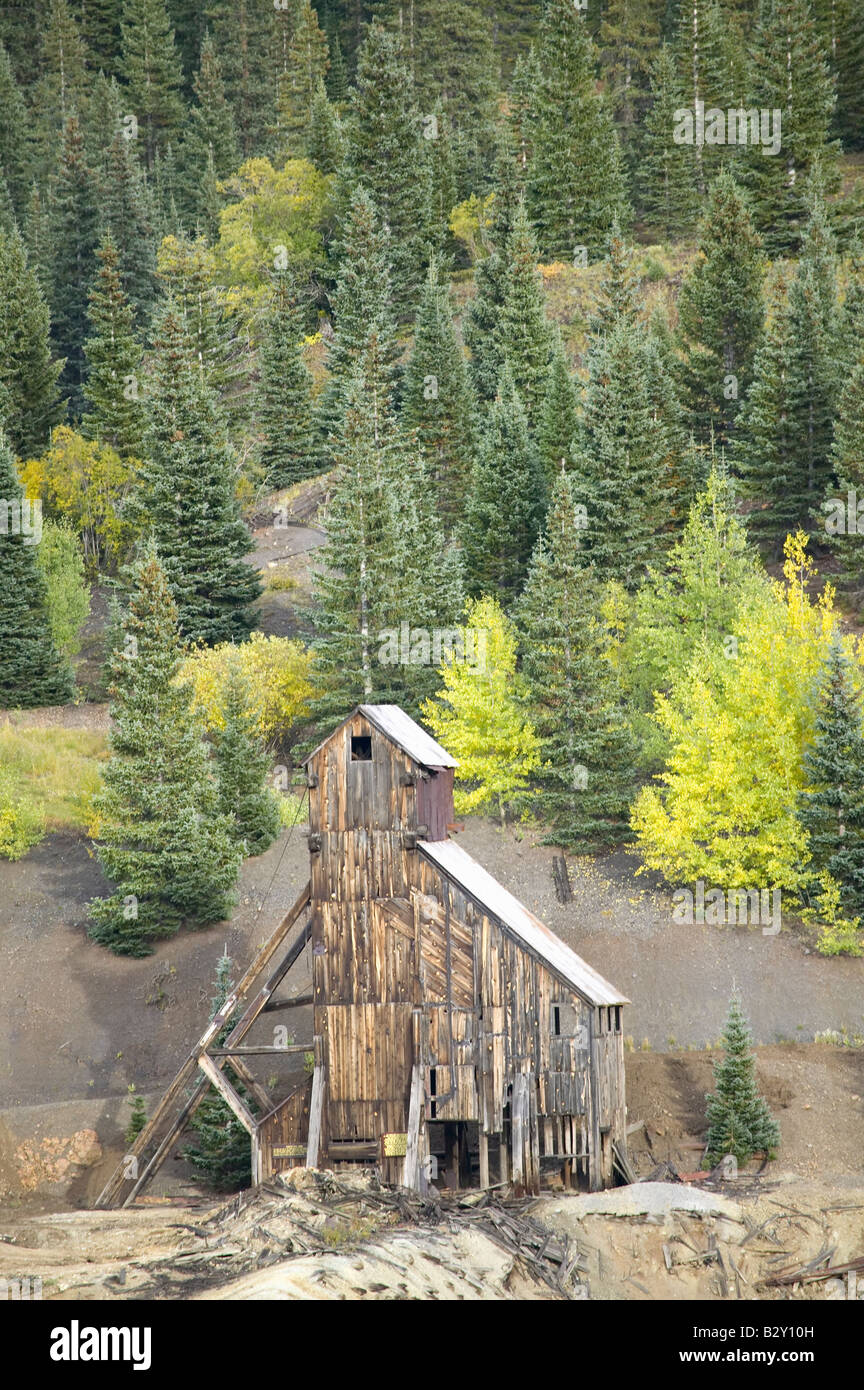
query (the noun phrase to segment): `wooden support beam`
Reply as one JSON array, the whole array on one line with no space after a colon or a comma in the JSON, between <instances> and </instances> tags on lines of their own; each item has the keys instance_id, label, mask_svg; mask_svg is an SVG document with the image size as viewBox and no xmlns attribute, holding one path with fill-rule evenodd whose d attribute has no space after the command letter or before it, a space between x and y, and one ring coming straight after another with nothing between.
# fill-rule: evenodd
<instances>
[{"instance_id":1,"label":"wooden support beam","mask_svg":"<svg viewBox=\"0 0 864 1390\"><path fill-rule=\"evenodd\" d=\"M314 1051L312 1041L298 1044L293 1044L282 1047L267 1045L259 1045L217 1048L210 1048L207 1055L216 1058L230 1058L263 1055L282 1055L297 1054Z\"/></svg>"},{"instance_id":2,"label":"wooden support beam","mask_svg":"<svg viewBox=\"0 0 864 1390\"><path fill-rule=\"evenodd\" d=\"M306 1162L306 1167L315 1168L318 1163L321 1134L325 1081L325 1073L323 1065L317 1064L314 1070L310 1109Z\"/></svg>"},{"instance_id":3,"label":"wooden support beam","mask_svg":"<svg viewBox=\"0 0 864 1390\"><path fill-rule=\"evenodd\" d=\"M225 1101L229 1107L250 1135L254 1135L256 1130L256 1124L255 1120L241 1099L230 1085L224 1075L216 1066L209 1056L205 1054L199 1058L198 1065Z\"/></svg>"},{"instance_id":4,"label":"wooden support beam","mask_svg":"<svg viewBox=\"0 0 864 1390\"><path fill-rule=\"evenodd\" d=\"M263 1013L302 1007L309 1006L314 1004L314 995L311 993L284 1000L269 1000L262 1008Z\"/></svg>"},{"instance_id":5,"label":"wooden support beam","mask_svg":"<svg viewBox=\"0 0 864 1390\"><path fill-rule=\"evenodd\" d=\"M479 1134L479 1179L481 1188L486 1188L490 1187L489 1165L488 1136L481 1127Z\"/></svg>"},{"instance_id":6,"label":"wooden support beam","mask_svg":"<svg viewBox=\"0 0 864 1390\"><path fill-rule=\"evenodd\" d=\"M528 1101L527 1078L518 1072L513 1079L511 1106L511 1137L512 1179L514 1186L522 1187L525 1183L525 1152L528 1139Z\"/></svg>"},{"instance_id":7,"label":"wooden support beam","mask_svg":"<svg viewBox=\"0 0 864 1390\"><path fill-rule=\"evenodd\" d=\"M232 1067L240 1079L253 1096L264 1114L269 1112L273 1104L273 1098L257 1080L246 1065L235 1053L232 1060ZM214 1056L212 1049L209 1055Z\"/></svg>"},{"instance_id":8,"label":"wooden support beam","mask_svg":"<svg viewBox=\"0 0 864 1390\"><path fill-rule=\"evenodd\" d=\"M425 1185L425 1176L421 1171L419 1144L421 1117L423 1113L423 1069L419 1063L415 1062L412 1073L409 1108L408 1127L403 1177L403 1185L409 1189L422 1191Z\"/></svg>"}]
</instances>

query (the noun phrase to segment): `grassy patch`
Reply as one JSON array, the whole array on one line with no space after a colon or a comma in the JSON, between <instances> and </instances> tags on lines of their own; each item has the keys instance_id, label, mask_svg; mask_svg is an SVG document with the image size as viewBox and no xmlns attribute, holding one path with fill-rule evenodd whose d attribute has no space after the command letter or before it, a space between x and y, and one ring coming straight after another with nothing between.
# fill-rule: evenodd
<instances>
[{"instance_id":1,"label":"grassy patch","mask_svg":"<svg viewBox=\"0 0 864 1390\"><path fill-rule=\"evenodd\" d=\"M70 730L57 727L35 728L3 723L0 727L0 763L8 773L14 794L44 817L47 830L85 830L88 822L90 800L99 787L99 763L108 756L107 740L105 734L82 730Z\"/></svg>"}]
</instances>

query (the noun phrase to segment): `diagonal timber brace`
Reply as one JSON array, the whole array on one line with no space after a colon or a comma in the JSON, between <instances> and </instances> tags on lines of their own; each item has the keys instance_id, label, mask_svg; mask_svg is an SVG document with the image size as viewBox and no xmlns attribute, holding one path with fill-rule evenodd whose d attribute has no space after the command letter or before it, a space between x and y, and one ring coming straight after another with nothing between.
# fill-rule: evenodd
<instances>
[{"instance_id":1,"label":"diagonal timber brace","mask_svg":"<svg viewBox=\"0 0 864 1390\"><path fill-rule=\"evenodd\" d=\"M181 1066L149 1121L114 1172L95 1203L97 1207L129 1206L157 1170L206 1095L211 1083L210 1066L220 1074L228 1059L217 1053L216 1040L287 938L291 930L310 905L310 885L308 881L301 893L247 970L237 987L205 1030ZM278 966L267 978L232 1029L219 1053L239 1044L251 1028L282 980L299 958L309 939L311 925L306 921ZM254 1084L250 1089L261 1103ZM205 1056L209 1065L201 1066Z\"/></svg>"}]
</instances>

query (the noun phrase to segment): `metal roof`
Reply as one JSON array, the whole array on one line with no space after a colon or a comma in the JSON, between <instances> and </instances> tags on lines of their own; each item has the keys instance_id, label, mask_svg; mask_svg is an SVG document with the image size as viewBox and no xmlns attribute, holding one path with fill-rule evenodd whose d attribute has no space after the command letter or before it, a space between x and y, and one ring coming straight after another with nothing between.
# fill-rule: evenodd
<instances>
[{"instance_id":1,"label":"metal roof","mask_svg":"<svg viewBox=\"0 0 864 1390\"><path fill-rule=\"evenodd\" d=\"M428 768L456 768L459 764L428 733L398 706L393 704L361 704L348 717L359 711L381 732L421 766ZM304 760L305 765L333 736L337 729L319 744ZM342 728L347 719L337 727Z\"/></svg>"},{"instance_id":2,"label":"metal roof","mask_svg":"<svg viewBox=\"0 0 864 1390\"><path fill-rule=\"evenodd\" d=\"M591 967L526 908L484 868L451 839L439 842L419 841L418 847L427 859L463 890L525 946L536 955L560 978L569 984L588 1002L601 1006L625 1004L631 1002Z\"/></svg>"}]
</instances>

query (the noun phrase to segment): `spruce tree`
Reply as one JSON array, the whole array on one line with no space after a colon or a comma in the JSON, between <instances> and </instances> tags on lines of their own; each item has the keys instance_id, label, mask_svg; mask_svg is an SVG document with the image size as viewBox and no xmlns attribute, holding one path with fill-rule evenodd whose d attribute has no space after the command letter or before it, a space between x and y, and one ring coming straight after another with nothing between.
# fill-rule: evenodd
<instances>
[{"instance_id":1,"label":"spruce tree","mask_svg":"<svg viewBox=\"0 0 864 1390\"><path fill-rule=\"evenodd\" d=\"M26 248L17 230L0 230L0 414L11 446L23 459L38 454L47 442L52 428L63 416L57 383L62 363L52 359L49 331L49 312L35 272L29 263Z\"/></svg>"},{"instance_id":2,"label":"spruce tree","mask_svg":"<svg viewBox=\"0 0 864 1390\"><path fill-rule=\"evenodd\" d=\"M578 430L578 395L560 337L556 342L549 370L542 410L537 424L536 439L542 467L550 489L562 466L569 469L572 465L574 441Z\"/></svg>"},{"instance_id":3,"label":"spruce tree","mask_svg":"<svg viewBox=\"0 0 864 1390\"><path fill-rule=\"evenodd\" d=\"M281 825L279 796L268 783L270 760L254 727L254 719L249 712L249 686L233 667L229 673L221 709L222 723L213 734L220 811L230 820L233 839L247 857L263 853L278 835Z\"/></svg>"},{"instance_id":4,"label":"spruce tree","mask_svg":"<svg viewBox=\"0 0 864 1390\"><path fill-rule=\"evenodd\" d=\"M112 447L121 458L141 458L144 427L141 369L142 349L135 336L133 313L124 294L119 271L117 250L109 232L103 238L98 254L99 269L90 294L89 316L91 332L84 345L88 371L84 394L89 409L83 423L88 436Z\"/></svg>"},{"instance_id":5,"label":"spruce tree","mask_svg":"<svg viewBox=\"0 0 864 1390\"><path fill-rule=\"evenodd\" d=\"M17 83L10 59L4 47L0 43L0 162L16 216L23 219L30 191L30 178L28 153L22 134L27 128L28 115L24 97Z\"/></svg>"},{"instance_id":6,"label":"spruce tree","mask_svg":"<svg viewBox=\"0 0 864 1390\"><path fill-rule=\"evenodd\" d=\"M411 76L398 38L378 24L372 24L360 53L346 128L348 176L368 190L381 220L390 230L393 301L400 315L405 317L413 307L428 257L430 226L430 190L429 167L420 114L416 106Z\"/></svg>"},{"instance_id":7,"label":"spruce tree","mask_svg":"<svg viewBox=\"0 0 864 1390\"><path fill-rule=\"evenodd\" d=\"M344 134L336 107L329 99L323 82L319 81L314 93L309 114L307 148L307 157L324 174L334 174L340 167L344 158Z\"/></svg>"},{"instance_id":8,"label":"spruce tree","mask_svg":"<svg viewBox=\"0 0 864 1390\"><path fill-rule=\"evenodd\" d=\"M804 755L805 790L802 794L799 812L800 822L807 833L811 858L808 868L816 879L825 871L840 885L840 902L849 915L864 914L864 738L860 681L856 682L853 665L837 633L827 651L819 677L813 738Z\"/></svg>"},{"instance_id":9,"label":"spruce tree","mask_svg":"<svg viewBox=\"0 0 864 1390\"><path fill-rule=\"evenodd\" d=\"M523 584L531 554L542 525L545 507L545 482L537 448L530 434L527 416L517 392L509 368L504 367L497 395L480 423L478 443L461 533L466 587L471 596L498 594L506 600L515 598Z\"/></svg>"},{"instance_id":10,"label":"spruce tree","mask_svg":"<svg viewBox=\"0 0 864 1390\"><path fill-rule=\"evenodd\" d=\"M30 707L65 703L72 698L73 686L70 670L57 651L52 637L45 582L37 557L40 512L33 513L17 477L14 456L6 436L0 430L0 573L4 577L0 592L0 708Z\"/></svg>"},{"instance_id":11,"label":"spruce tree","mask_svg":"<svg viewBox=\"0 0 864 1390\"><path fill-rule=\"evenodd\" d=\"M109 759L103 768L103 787L95 799L96 823L95 846L98 859L115 891L90 903L90 937L121 955L142 956L152 953L150 942L175 935L182 926L198 927L227 917L241 857L232 840L229 819L219 811L217 790L199 717L192 713L190 687L176 679L182 652L176 609L156 547L151 542L134 570L122 645L111 658L112 728Z\"/></svg>"},{"instance_id":12,"label":"spruce tree","mask_svg":"<svg viewBox=\"0 0 864 1390\"><path fill-rule=\"evenodd\" d=\"M635 251L622 234L618 219L614 218L605 246L605 258L603 262L602 275L598 286L596 306L588 321L589 332L593 339L601 339L621 322L634 323L638 316L640 296L639 289L639 279L634 266Z\"/></svg>"},{"instance_id":13,"label":"spruce tree","mask_svg":"<svg viewBox=\"0 0 864 1390\"><path fill-rule=\"evenodd\" d=\"M118 58L120 37L120 20L123 0L78 0L75 9L81 34L95 67L110 75L114 70Z\"/></svg>"},{"instance_id":14,"label":"spruce tree","mask_svg":"<svg viewBox=\"0 0 864 1390\"><path fill-rule=\"evenodd\" d=\"M711 186L706 213L699 226L698 258L683 282L678 304L680 334L685 355L682 372L684 393L691 428L704 443L713 438L721 447L729 443L741 403L752 381L753 363L763 324L764 310L762 291L763 269L762 243L752 224L747 201L730 173L723 170Z\"/></svg>"},{"instance_id":15,"label":"spruce tree","mask_svg":"<svg viewBox=\"0 0 864 1390\"><path fill-rule=\"evenodd\" d=\"M406 369L402 390L402 422L414 433L430 478L437 491L440 512L451 524L460 514L468 484L473 447L472 424L472 400L465 359L454 331L446 285L440 284L437 262L432 258L415 323L412 352Z\"/></svg>"},{"instance_id":16,"label":"spruce tree","mask_svg":"<svg viewBox=\"0 0 864 1390\"><path fill-rule=\"evenodd\" d=\"M540 416L547 382L552 343L552 336L546 316L541 277L537 268L537 246L523 202L517 209L507 246L501 310L496 329L501 360L507 364L530 423L533 428Z\"/></svg>"},{"instance_id":17,"label":"spruce tree","mask_svg":"<svg viewBox=\"0 0 864 1390\"><path fill-rule=\"evenodd\" d=\"M756 1152L763 1151L772 1156L780 1141L779 1127L772 1117L764 1100L759 1096L755 1074L755 1058L752 1052L752 1035L741 1007L740 997L736 994L732 997L723 1036L724 1058L714 1064L714 1092L706 1096L706 1115L709 1127L706 1139L705 1165L714 1167L726 1154L732 1154L739 1163L745 1163Z\"/></svg>"},{"instance_id":18,"label":"spruce tree","mask_svg":"<svg viewBox=\"0 0 864 1390\"><path fill-rule=\"evenodd\" d=\"M73 414L80 414L83 402L82 390L86 369L83 346L88 324L88 297L96 267L96 249L98 241L97 187L94 174L86 162L83 137L77 116L73 115L66 122L60 165L51 190L50 234L53 247L52 286L50 299L53 342L58 356L65 360L60 385L67 392Z\"/></svg>"},{"instance_id":19,"label":"spruce tree","mask_svg":"<svg viewBox=\"0 0 864 1390\"><path fill-rule=\"evenodd\" d=\"M482 402L491 402L495 397L504 363L499 328L507 280L507 249L520 205L516 149L509 133L504 127L500 132L494 172L493 199L487 235L491 252L475 266L475 295L469 304L465 319L464 337L469 353L469 371L476 398Z\"/></svg>"},{"instance_id":20,"label":"spruce tree","mask_svg":"<svg viewBox=\"0 0 864 1390\"><path fill-rule=\"evenodd\" d=\"M277 14L273 6L257 0L219 0L210 6L212 33L220 63L227 98L233 109L235 126L244 159L260 155L268 149L275 116L277 96L277 73L272 46L274 26Z\"/></svg>"},{"instance_id":21,"label":"spruce tree","mask_svg":"<svg viewBox=\"0 0 864 1390\"><path fill-rule=\"evenodd\" d=\"M292 484L315 473L317 461L316 439L312 417L312 377L302 355L303 321L296 294L286 271L273 273L273 287L265 321L259 353L255 419L260 436L259 457L269 487L278 488Z\"/></svg>"},{"instance_id":22,"label":"spruce tree","mask_svg":"<svg viewBox=\"0 0 864 1390\"><path fill-rule=\"evenodd\" d=\"M750 85L746 106L781 112L782 145L778 155L766 156L758 145L745 146L740 156L740 178L751 192L756 225L771 256L784 255L797 247L807 214L806 195L808 175L816 163L820 163L834 192L836 153L829 140L834 97L827 61L806 0L761 0L759 15L751 40Z\"/></svg>"},{"instance_id":23,"label":"spruce tree","mask_svg":"<svg viewBox=\"0 0 864 1390\"><path fill-rule=\"evenodd\" d=\"M533 156L528 177L528 203L543 258L572 261L580 246L592 257L599 254L614 217L626 220L628 205L618 137L603 94L596 89L596 52L585 20L571 0L546 0L538 52L541 78Z\"/></svg>"},{"instance_id":24,"label":"spruce tree","mask_svg":"<svg viewBox=\"0 0 864 1390\"><path fill-rule=\"evenodd\" d=\"M156 299L156 235L152 195L133 152L134 143L120 130L115 132L106 153L100 176L100 216L103 229L110 231L117 251L119 273L123 289L133 309L137 332L143 332L148 325Z\"/></svg>"},{"instance_id":25,"label":"spruce tree","mask_svg":"<svg viewBox=\"0 0 864 1390\"><path fill-rule=\"evenodd\" d=\"M659 0L609 0L599 27L598 40L601 69L626 163L631 170L635 167L638 155L638 135L649 101L649 77L652 58L659 41Z\"/></svg>"},{"instance_id":26,"label":"spruce tree","mask_svg":"<svg viewBox=\"0 0 864 1390\"><path fill-rule=\"evenodd\" d=\"M860 342L858 359L848 373L840 392L835 419L831 456L832 469L836 482L835 499L829 498L823 501L822 511L830 514L832 500L839 501L843 514L842 526L834 525L827 514L825 520L829 544L839 558L844 580L849 583L859 601L864 585L864 556L860 541L858 515L859 499L864 499L864 347ZM853 493L854 530L847 530L847 515L850 493ZM829 492L835 491L829 483Z\"/></svg>"},{"instance_id":27,"label":"spruce tree","mask_svg":"<svg viewBox=\"0 0 864 1390\"><path fill-rule=\"evenodd\" d=\"M309 0L301 0L295 9L292 32L287 51L285 68L279 79L278 114L278 142L286 157L297 158L308 153L308 131L311 108L317 87L325 78L329 65L329 49L326 35L319 26L316 11Z\"/></svg>"},{"instance_id":28,"label":"spruce tree","mask_svg":"<svg viewBox=\"0 0 864 1390\"><path fill-rule=\"evenodd\" d=\"M138 479L138 509L154 535L178 609L181 632L187 640L209 644L246 638L255 620L251 607L260 594L259 576L242 558L253 548L248 529L240 518L235 492L235 462L215 395L203 376L175 305L170 300L158 319L153 344L153 366L146 399L147 421L143 458Z\"/></svg>"},{"instance_id":29,"label":"spruce tree","mask_svg":"<svg viewBox=\"0 0 864 1390\"><path fill-rule=\"evenodd\" d=\"M580 540L584 533L574 500L570 476L561 470L555 481L545 526L532 555L527 581L517 611L523 647L522 672L528 683L528 711L540 744L540 769L534 807L549 832L548 841L585 852L629 838L626 817L635 782L633 738L623 713L623 703L607 654L608 635L601 615L596 571L586 563Z\"/></svg>"},{"instance_id":30,"label":"spruce tree","mask_svg":"<svg viewBox=\"0 0 864 1390\"><path fill-rule=\"evenodd\" d=\"M698 213L697 173L694 147L674 142L675 112L684 106L683 87L679 79L671 50L664 44L652 63L650 75L651 105L645 116L642 129L642 155L638 172L639 197L646 221L666 238L678 237L690 230Z\"/></svg>"},{"instance_id":31,"label":"spruce tree","mask_svg":"<svg viewBox=\"0 0 864 1390\"><path fill-rule=\"evenodd\" d=\"M121 25L121 47L120 70L126 84L128 102L138 121L146 166L152 171L157 153L163 153L168 142L175 142L183 124L184 106L181 95L182 69L164 0L124 0Z\"/></svg>"},{"instance_id":32,"label":"spruce tree","mask_svg":"<svg viewBox=\"0 0 864 1390\"><path fill-rule=\"evenodd\" d=\"M211 158L215 179L223 179L237 167L240 161L233 113L225 95L220 62L212 39L208 34L202 43L199 66L193 83L195 100L187 121L180 150L180 209L192 229L198 227L212 237L218 230L218 222L207 216L205 203L206 189L202 175Z\"/></svg>"},{"instance_id":33,"label":"spruce tree","mask_svg":"<svg viewBox=\"0 0 864 1390\"><path fill-rule=\"evenodd\" d=\"M62 144L63 132L70 117L76 115L83 122L87 114L90 83L90 76L87 67L87 52L74 17L66 0L50 0L42 41L40 60L41 74L35 90L35 117L33 137L33 160L40 179L46 177L55 165L57 147Z\"/></svg>"},{"instance_id":34,"label":"spruce tree","mask_svg":"<svg viewBox=\"0 0 864 1390\"><path fill-rule=\"evenodd\" d=\"M211 1086L192 1117L191 1125L196 1140L184 1148L183 1156L201 1180L218 1191L234 1191L249 1185L251 1170L251 1137L219 1093ZM233 964L226 947L217 964L214 995L211 999L210 1022L215 1019L234 989ZM226 1078L248 1107L255 1109L254 1102L228 1064L225 1068ZM233 1025L229 1022L217 1035L217 1045L224 1045Z\"/></svg>"},{"instance_id":35,"label":"spruce tree","mask_svg":"<svg viewBox=\"0 0 864 1390\"><path fill-rule=\"evenodd\" d=\"M683 0L679 7L672 45L683 94L681 106L695 115L698 101L706 110L743 107L747 79L747 69L743 47L723 4L718 0ZM684 146L693 153L698 194L703 196L710 182L735 155L736 146L707 141Z\"/></svg>"}]
</instances>

